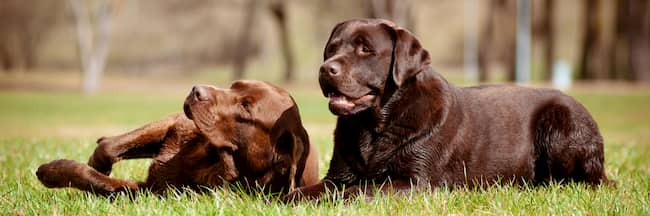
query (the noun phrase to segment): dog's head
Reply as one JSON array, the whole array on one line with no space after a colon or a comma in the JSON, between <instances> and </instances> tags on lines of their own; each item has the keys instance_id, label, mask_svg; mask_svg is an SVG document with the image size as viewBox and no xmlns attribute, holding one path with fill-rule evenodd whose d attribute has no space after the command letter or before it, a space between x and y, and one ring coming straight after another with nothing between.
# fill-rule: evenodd
<instances>
[{"instance_id":1,"label":"dog's head","mask_svg":"<svg viewBox=\"0 0 650 216\"><path fill-rule=\"evenodd\" d=\"M270 186L272 190L293 189L301 178L309 150L309 140L307 134L302 125L297 106L291 96L282 89L267 83L259 81L236 81L228 89L224 89L206 85L196 85L187 97L184 104L184 110L187 117L193 120L200 132L216 147L232 151L233 158L240 176L248 178L243 180L248 183Z\"/></svg>"},{"instance_id":2,"label":"dog's head","mask_svg":"<svg viewBox=\"0 0 650 216\"><path fill-rule=\"evenodd\" d=\"M331 112L337 115L348 115L357 113L380 104L383 95L388 85L401 86L419 73L430 64L430 58L428 53L411 33L389 21L377 19L357 19L343 22L336 25L332 32L324 50L324 62L319 69L319 81L323 94L329 98L329 107Z\"/></svg>"}]
</instances>

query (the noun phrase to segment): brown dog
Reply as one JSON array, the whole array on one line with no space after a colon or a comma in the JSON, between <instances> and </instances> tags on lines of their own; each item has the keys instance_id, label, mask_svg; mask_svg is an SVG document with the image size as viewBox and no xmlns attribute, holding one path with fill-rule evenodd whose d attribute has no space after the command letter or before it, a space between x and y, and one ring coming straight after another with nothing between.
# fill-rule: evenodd
<instances>
[{"instance_id":1,"label":"brown dog","mask_svg":"<svg viewBox=\"0 0 650 216\"><path fill-rule=\"evenodd\" d=\"M558 91L547 89L536 89L513 86L486 86L458 88L450 84L431 68L429 54L411 33L388 21L363 19L343 22L334 27L324 52L325 62L321 65L319 80L323 94L329 98L329 108L338 118L334 138L334 150L327 176L318 184L301 188L289 194L287 198L316 198L325 191L346 187L345 195L349 196L362 191L369 195L377 188L366 185L384 184L380 191L405 191L413 187L464 186L487 185L498 182L520 183L527 182L535 184L547 182L551 179L584 182L595 185L608 181L604 172L603 141L595 122L583 106L570 97Z\"/></svg>"},{"instance_id":2,"label":"brown dog","mask_svg":"<svg viewBox=\"0 0 650 216\"><path fill-rule=\"evenodd\" d=\"M51 188L64 187L72 187L102 195L110 195L120 191L146 189L159 193L170 187L189 187L195 189L205 186L220 186L227 182L239 182L246 186L261 186L269 192L288 192L299 186L314 184L318 181L317 153L310 143L306 132L302 125L298 109L290 95L282 89L260 81L235 81L229 89L222 89L210 86L195 86L185 100L184 107L185 114L178 113L119 136L99 138L97 146L87 165L70 160L57 160L40 166L36 174L44 185ZM146 183L122 180L109 177L112 165L121 159L153 158Z\"/></svg>"}]
</instances>

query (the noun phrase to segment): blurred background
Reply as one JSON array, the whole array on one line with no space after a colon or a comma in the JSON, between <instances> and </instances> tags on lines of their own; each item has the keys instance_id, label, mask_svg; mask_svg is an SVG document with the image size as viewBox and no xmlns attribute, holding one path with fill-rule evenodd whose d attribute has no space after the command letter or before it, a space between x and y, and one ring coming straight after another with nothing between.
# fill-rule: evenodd
<instances>
[{"instance_id":1,"label":"blurred background","mask_svg":"<svg viewBox=\"0 0 650 216\"><path fill-rule=\"evenodd\" d=\"M453 82L462 85L484 82L511 82L547 84L554 80L557 88L568 88L572 80L619 86L637 86L650 80L650 5L648 0L405 0L299 0L142 0L136 1L114 0L1 0L0 8L0 90L16 89L84 92L88 94L98 91L125 91L150 88L147 84L165 84L157 90L177 91L171 86L188 87L184 83L199 82L224 85L235 79L260 79L283 85L317 87L316 73L322 58L322 50L332 27L337 23L352 18L370 17L390 19L414 32L431 54L433 67Z\"/></svg>"},{"instance_id":2,"label":"blurred background","mask_svg":"<svg viewBox=\"0 0 650 216\"><path fill-rule=\"evenodd\" d=\"M77 196L44 189L34 176L36 168L47 161L63 158L85 161L93 151L98 137L121 134L175 112L182 112L182 103L193 85L201 83L227 87L235 79L253 79L269 81L288 90L299 106L302 121L320 155L321 177L326 172L333 150L332 138L336 117L329 112L327 99L322 96L317 79L323 48L334 25L350 18L377 17L391 20L412 31L431 55L433 68L455 85L464 86L485 83L512 83L562 89L582 103L594 117L604 137L607 172L620 186L606 196L590 192L578 193L568 190L569 195L550 202L520 202L526 208L552 209L563 208L556 203L581 203L566 209L589 209L593 212L617 212L621 208L644 213L650 176L650 35L650 0L222 0L0 0L0 150L0 195L0 212L24 213L77 215L81 212L98 212L92 196L62 208L61 203ZM144 179L147 172L142 160L131 160L116 164L113 176L125 179ZM479 198L489 203L482 206L460 199L469 209L500 208L512 205L510 201L499 201L502 193L498 192L497 199ZM127 209L109 202L106 212L120 212ZM154 212L173 206L162 203L158 206L142 203Z\"/></svg>"}]
</instances>

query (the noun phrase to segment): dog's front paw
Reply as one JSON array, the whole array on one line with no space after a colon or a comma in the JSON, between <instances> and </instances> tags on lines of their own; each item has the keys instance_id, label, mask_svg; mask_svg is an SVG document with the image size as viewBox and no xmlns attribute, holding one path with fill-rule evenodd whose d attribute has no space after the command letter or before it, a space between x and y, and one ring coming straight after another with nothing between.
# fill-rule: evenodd
<instances>
[{"instance_id":1,"label":"dog's front paw","mask_svg":"<svg viewBox=\"0 0 650 216\"><path fill-rule=\"evenodd\" d=\"M304 198L302 193L300 189L296 189L281 197L280 200L283 203L290 203L302 201Z\"/></svg>"},{"instance_id":2,"label":"dog's front paw","mask_svg":"<svg viewBox=\"0 0 650 216\"><path fill-rule=\"evenodd\" d=\"M112 166L117 160L116 156L113 155L110 147L111 143L109 138L105 137L102 137L97 140L97 146L94 152L89 159L88 164L91 168L92 167L99 172L104 174L108 176L111 172Z\"/></svg>"}]
</instances>

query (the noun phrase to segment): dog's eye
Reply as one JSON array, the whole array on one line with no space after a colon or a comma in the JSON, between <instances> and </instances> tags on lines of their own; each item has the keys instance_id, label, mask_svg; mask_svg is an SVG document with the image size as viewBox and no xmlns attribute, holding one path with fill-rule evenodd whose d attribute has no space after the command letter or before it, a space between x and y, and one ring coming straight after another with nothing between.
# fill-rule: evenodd
<instances>
[{"instance_id":1,"label":"dog's eye","mask_svg":"<svg viewBox=\"0 0 650 216\"><path fill-rule=\"evenodd\" d=\"M253 114L252 110L253 108L250 102L246 101L242 101L240 104L241 108L240 107L241 111L237 113L239 114L237 116L238 122L242 122L244 123L249 122L249 120L253 118Z\"/></svg>"},{"instance_id":2,"label":"dog's eye","mask_svg":"<svg viewBox=\"0 0 650 216\"><path fill-rule=\"evenodd\" d=\"M246 111L250 112L250 104L249 102L244 100L244 101L241 102L241 105Z\"/></svg>"},{"instance_id":3,"label":"dog's eye","mask_svg":"<svg viewBox=\"0 0 650 216\"><path fill-rule=\"evenodd\" d=\"M240 104L241 108L249 115L251 114L251 101L250 101L246 99L242 100L241 99Z\"/></svg>"},{"instance_id":4,"label":"dog's eye","mask_svg":"<svg viewBox=\"0 0 650 216\"><path fill-rule=\"evenodd\" d=\"M373 53L374 52L371 48L367 47L369 46L361 45L359 51L360 49L360 54L364 55L368 55Z\"/></svg>"}]
</instances>

